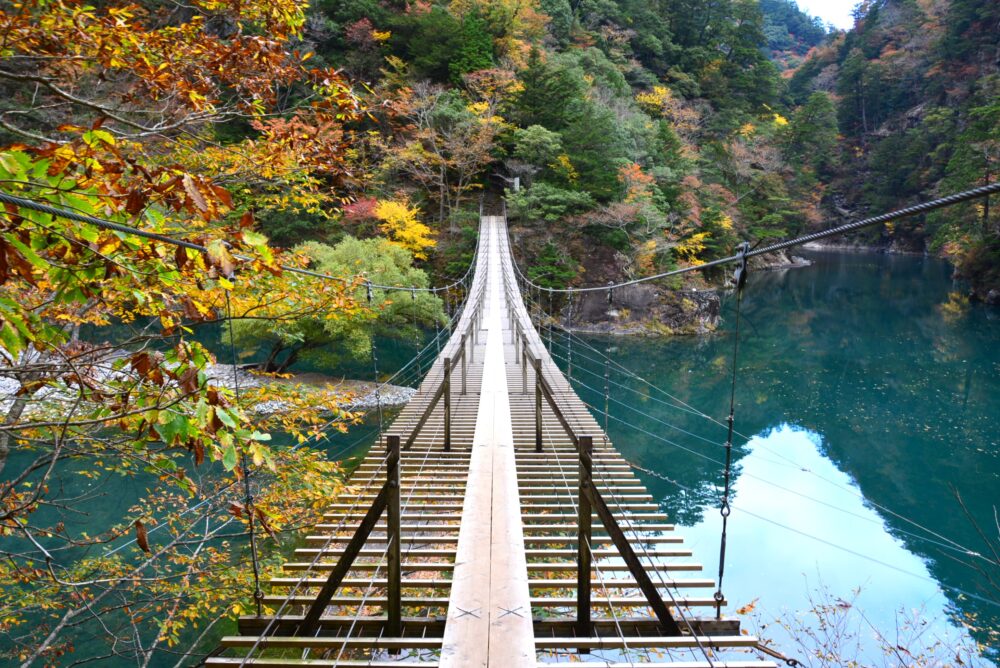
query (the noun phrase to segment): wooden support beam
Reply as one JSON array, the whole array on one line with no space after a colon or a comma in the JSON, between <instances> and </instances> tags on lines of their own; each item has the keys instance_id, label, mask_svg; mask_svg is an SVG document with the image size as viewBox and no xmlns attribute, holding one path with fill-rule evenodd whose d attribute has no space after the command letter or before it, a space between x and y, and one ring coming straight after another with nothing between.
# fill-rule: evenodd
<instances>
[{"instance_id":1,"label":"wooden support beam","mask_svg":"<svg viewBox=\"0 0 1000 668\"><path fill-rule=\"evenodd\" d=\"M677 636L681 634L680 628L662 599L656 587L652 582L611 512L596 488L591 481L584 489L586 495L594 507L631 573L638 583L650 606L663 627L664 632L670 636ZM581 453L581 460L588 457Z\"/></svg>"},{"instance_id":2,"label":"wooden support beam","mask_svg":"<svg viewBox=\"0 0 1000 668\"><path fill-rule=\"evenodd\" d=\"M389 494L388 486L383 486L382 490L366 514L364 519L347 547L343 550L343 554L310 608L298 630L298 635L303 636L314 635L319 621L329 601L350 569L356 557L362 552L362 548L368 536L371 532L376 522L386 508ZM391 453L387 459L393 459Z\"/></svg>"}]
</instances>

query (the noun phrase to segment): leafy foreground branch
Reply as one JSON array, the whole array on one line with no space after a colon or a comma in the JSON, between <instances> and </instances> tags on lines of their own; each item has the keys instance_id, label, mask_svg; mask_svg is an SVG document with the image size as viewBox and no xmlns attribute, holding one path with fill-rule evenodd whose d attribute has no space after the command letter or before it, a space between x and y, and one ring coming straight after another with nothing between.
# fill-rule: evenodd
<instances>
[{"instance_id":1,"label":"leafy foreground branch","mask_svg":"<svg viewBox=\"0 0 1000 668\"><path fill-rule=\"evenodd\" d=\"M305 65L307 57L292 49L305 21L304 2L282 1L197 3L179 12L172 6L103 3L99 6L29 1L0 8L0 122L9 145L0 150L0 183L5 192L160 234L158 241L9 205L0 210L0 379L5 390L0 408L0 664L50 665L118 658L140 666L182 658L190 645L206 639L215 625L252 605L253 571L249 564L248 534L252 526L262 542L261 577L278 567L275 545L297 535L341 484L340 468L307 444L311 436L348 427L357 417L340 408L347 396L284 384L268 385L267 398L285 409L264 416L251 411L263 390L224 386L209 374L217 360L196 338L199 327L228 319L250 322L372 321L382 305L367 305L358 272L345 269L343 282L321 281L281 271L281 265L306 266L310 258L272 248L258 229L253 211L266 209L292 188L301 207L339 204L349 171L344 162L348 123L361 112L358 100L335 69ZM244 122L257 135L222 144L215 126ZM289 434L303 446L295 449L271 443L270 432ZM207 248L205 253L168 243L169 238Z\"/></svg>"}]
</instances>

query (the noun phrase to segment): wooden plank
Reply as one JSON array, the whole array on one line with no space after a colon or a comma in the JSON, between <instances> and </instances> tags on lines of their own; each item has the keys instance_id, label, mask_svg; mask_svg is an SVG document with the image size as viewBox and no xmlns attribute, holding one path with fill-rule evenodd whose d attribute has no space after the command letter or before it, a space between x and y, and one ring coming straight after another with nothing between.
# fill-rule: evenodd
<instances>
[{"instance_id":1,"label":"wooden plank","mask_svg":"<svg viewBox=\"0 0 1000 668\"><path fill-rule=\"evenodd\" d=\"M489 280L485 324L487 330L482 383L469 477L455 564L454 578L440 661L442 668L480 667L525 667L535 665L535 656L521 524L509 400L504 366L499 263L496 251L497 239L490 235Z\"/></svg>"},{"instance_id":2,"label":"wooden plank","mask_svg":"<svg viewBox=\"0 0 1000 668\"><path fill-rule=\"evenodd\" d=\"M758 639L752 636L697 636L682 635L678 636L645 636L626 638L611 636L599 638L595 637L570 637L536 638L535 644L539 651L574 648L591 650L635 648L696 648L700 645L710 649L735 648L753 648L759 643Z\"/></svg>"},{"instance_id":3,"label":"wooden plank","mask_svg":"<svg viewBox=\"0 0 1000 668\"><path fill-rule=\"evenodd\" d=\"M250 647L271 620L276 634L266 646L291 650L294 657L310 657L298 650L316 649L315 658L213 657L207 665L331 666L346 634L351 658L335 665L399 665L372 652L404 652L399 661L421 666L541 666L537 651L598 666L630 665L590 659L586 652L629 648L694 649L699 642L712 649L749 648L757 640L740 634L738 620L688 617L698 639L666 629L663 620L675 605L714 607L711 579L678 577L679 573L700 571L702 565L675 559L692 555L651 495L606 436L554 362L530 320L514 280L503 219L482 219L479 261L471 290L474 298L463 308L456 328L412 400L356 469L350 483L327 507L306 546L294 551L302 560L285 563L284 571L304 577L274 577L268 603L290 602L298 613L315 601L314 591L336 577L347 590L328 597L316 625L318 637L293 637L303 615L242 617L238 625L246 640L227 640L233 648ZM366 508L392 474L381 461L390 434L406 442L396 471L401 513L368 526ZM773 668L773 662L720 659L713 661L653 659L650 668ZM580 455L575 445L589 435L594 441L584 503L580 504ZM349 538L363 526L372 532L348 569L335 561L353 551ZM580 626L575 591L591 588L589 626ZM535 405L540 398L544 451L536 452ZM578 528L594 517L588 549L580 551ZM644 613L652 600L660 618ZM398 577L400 596L387 593ZM640 564L636 552L657 558ZM450 436L451 451L445 451L445 430ZM443 387L445 380L455 381L450 391ZM418 610L427 616L401 616ZM678 596L678 587L693 595ZM530 368L537 357L539 373ZM612 606L623 614L611 617Z\"/></svg>"}]
</instances>

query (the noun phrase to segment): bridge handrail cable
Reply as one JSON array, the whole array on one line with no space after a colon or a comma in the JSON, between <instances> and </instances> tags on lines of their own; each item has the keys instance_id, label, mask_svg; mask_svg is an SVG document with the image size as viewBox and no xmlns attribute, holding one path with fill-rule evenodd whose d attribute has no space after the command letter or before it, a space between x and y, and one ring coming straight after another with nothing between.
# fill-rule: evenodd
<instances>
[{"instance_id":1,"label":"bridge handrail cable","mask_svg":"<svg viewBox=\"0 0 1000 668\"><path fill-rule=\"evenodd\" d=\"M744 257L749 258L782 250L828 238L902 218L943 208L1000 192L1000 182L996 182L904 208L780 242L749 250ZM526 285L551 294L569 294L608 291L710 268L742 261L744 255L736 254L730 256L641 278L598 286L587 286L567 288L556 288L539 285L527 277L514 261L513 266L518 275Z\"/></svg>"}]
</instances>

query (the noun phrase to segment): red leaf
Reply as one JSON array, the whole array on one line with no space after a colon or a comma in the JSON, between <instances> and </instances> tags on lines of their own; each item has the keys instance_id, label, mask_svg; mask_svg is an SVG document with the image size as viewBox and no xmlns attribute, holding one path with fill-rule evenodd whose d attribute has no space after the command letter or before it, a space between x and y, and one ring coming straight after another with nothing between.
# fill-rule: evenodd
<instances>
[{"instance_id":1,"label":"red leaf","mask_svg":"<svg viewBox=\"0 0 1000 668\"><path fill-rule=\"evenodd\" d=\"M232 198L228 190L219 186L214 186L213 184L212 189L216 196L227 208L232 209L234 205Z\"/></svg>"},{"instance_id":2,"label":"red leaf","mask_svg":"<svg viewBox=\"0 0 1000 668\"><path fill-rule=\"evenodd\" d=\"M148 199L147 195L140 190L136 189L130 192L126 200L125 211L133 216L141 212L145 206Z\"/></svg>"},{"instance_id":3,"label":"red leaf","mask_svg":"<svg viewBox=\"0 0 1000 668\"><path fill-rule=\"evenodd\" d=\"M142 521L137 519L134 523L136 534L136 541L141 550L147 553L151 553L151 551L148 543L147 532Z\"/></svg>"},{"instance_id":4,"label":"red leaf","mask_svg":"<svg viewBox=\"0 0 1000 668\"><path fill-rule=\"evenodd\" d=\"M208 210L207 204L202 194L198 189L194 180L190 175L185 174L182 180L183 186L188 196L198 210L203 213Z\"/></svg>"},{"instance_id":5,"label":"red leaf","mask_svg":"<svg viewBox=\"0 0 1000 668\"><path fill-rule=\"evenodd\" d=\"M272 539L277 540L276 535L269 523L266 516L263 512L258 506L254 508L256 516L259 520L261 525Z\"/></svg>"},{"instance_id":6,"label":"red leaf","mask_svg":"<svg viewBox=\"0 0 1000 668\"><path fill-rule=\"evenodd\" d=\"M174 253L175 261L179 270L183 269L189 260L187 252L187 249L181 246L177 246Z\"/></svg>"},{"instance_id":7,"label":"red leaf","mask_svg":"<svg viewBox=\"0 0 1000 668\"><path fill-rule=\"evenodd\" d=\"M233 500L230 504L228 509L230 514L242 520L245 507L241 503Z\"/></svg>"}]
</instances>

